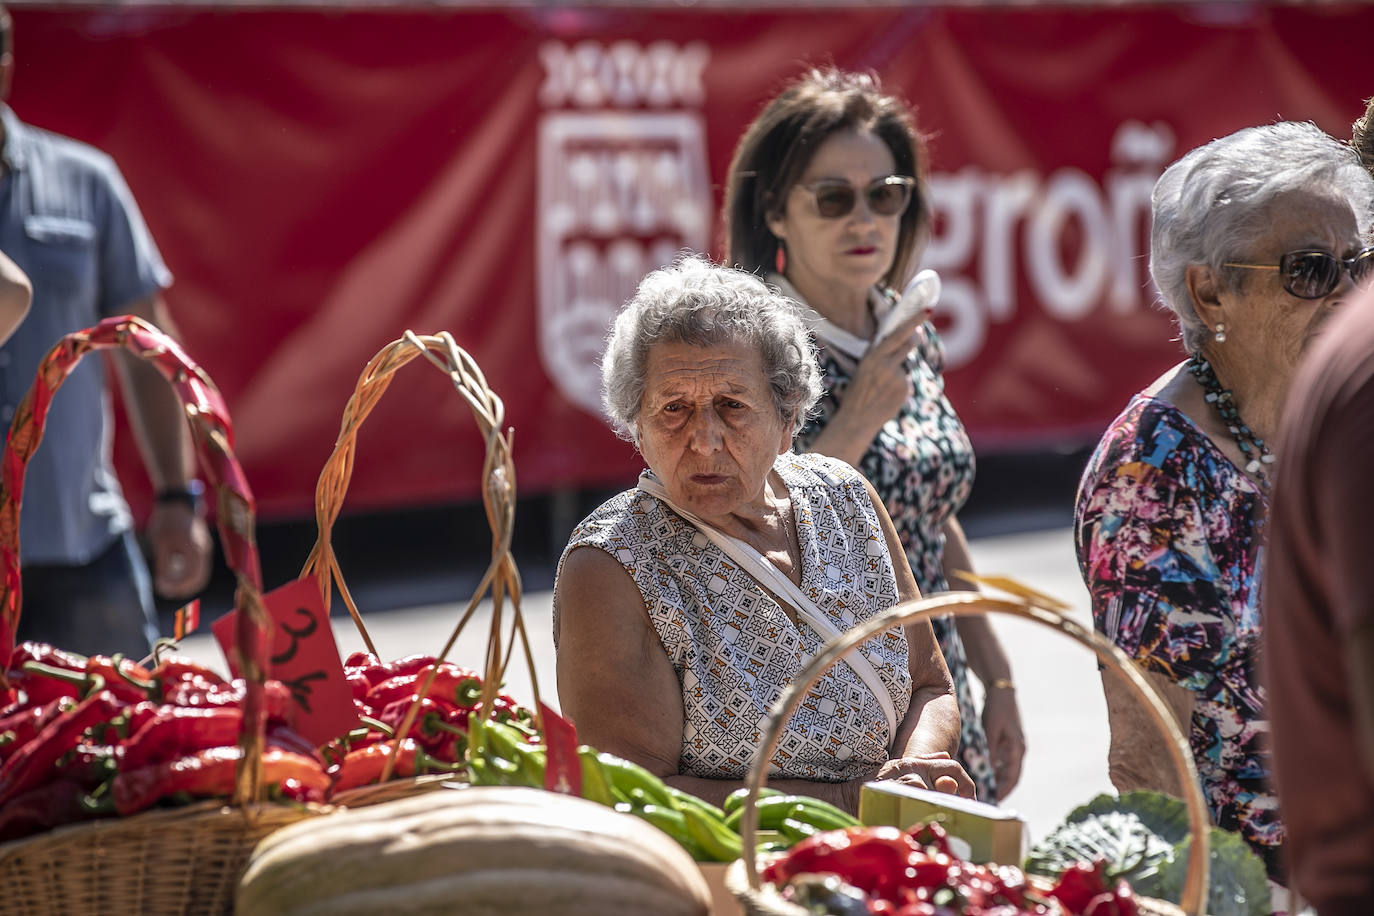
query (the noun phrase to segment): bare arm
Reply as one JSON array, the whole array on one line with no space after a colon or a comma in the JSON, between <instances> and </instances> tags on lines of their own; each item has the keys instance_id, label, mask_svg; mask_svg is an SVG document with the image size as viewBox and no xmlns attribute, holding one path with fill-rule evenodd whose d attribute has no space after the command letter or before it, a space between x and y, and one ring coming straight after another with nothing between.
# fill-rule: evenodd
<instances>
[{"instance_id":1,"label":"bare arm","mask_svg":"<svg viewBox=\"0 0 1374 916\"><path fill-rule=\"evenodd\" d=\"M1019 782L1026 745L1010 664L1003 648L987 617L963 616L956 618L956 625L969 665L985 688L982 722L987 739L999 796L1005 798ZM952 589L965 587L957 573L974 571L966 536L956 518L950 517L944 526L945 542L942 560L945 576Z\"/></svg>"},{"instance_id":2,"label":"bare arm","mask_svg":"<svg viewBox=\"0 0 1374 916\"><path fill-rule=\"evenodd\" d=\"M154 490L183 488L192 475L192 453L184 409L169 384L152 365L125 351L115 352L115 365L129 419ZM147 533L153 553L155 586L160 594L170 598L189 597L203 589L210 575L211 540L204 520L185 502L155 503L148 520ZM129 304L125 311L148 321L170 334L174 334L169 316L160 295Z\"/></svg>"},{"instance_id":3,"label":"bare arm","mask_svg":"<svg viewBox=\"0 0 1374 916\"><path fill-rule=\"evenodd\" d=\"M1119 793L1146 788L1182 798L1183 790L1171 760L1166 740L1120 674L1110 669L1101 672L1110 726L1109 777ZM1191 732L1192 713L1195 702L1193 694L1167 677L1140 667L1141 672L1165 701L1187 742Z\"/></svg>"},{"instance_id":4,"label":"bare arm","mask_svg":"<svg viewBox=\"0 0 1374 916\"><path fill-rule=\"evenodd\" d=\"M960 734L960 716L951 678L929 621L904 626L908 647L908 662L912 685L911 701L890 748L893 757L879 771L879 778L892 779L972 797L975 791L972 781L953 757L957 751ZM893 564L900 598L905 601L921 598L894 525L872 485L864 481L878 517Z\"/></svg>"},{"instance_id":5,"label":"bare arm","mask_svg":"<svg viewBox=\"0 0 1374 916\"><path fill-rule=\"evenodd\" d=\"M4 253L0 251L0 345L8 340L27 315L32 297L32 287L29 279L19 266Z\"/></svg>"},{"instance_id":6,"label":"bare arm","mask_svg":"<svg viewBox=\"0 0 1374 916\"><path fill-rule=\"evenodd\" d=\"M557 654L557 686L561 711L576 724L580 741L639 764L668 783L719 805L730 792L744 786L743 780L720 780L678 775L685 717L678 677L649 618L642 596L624 568L608 554L596 548L582 548L568 554L555 585L554 600L558 611ZM857 810L860 781L828 783L797 779L769 780L769 787L823 799L851 811Z\"/></svg>"}]
</instances>

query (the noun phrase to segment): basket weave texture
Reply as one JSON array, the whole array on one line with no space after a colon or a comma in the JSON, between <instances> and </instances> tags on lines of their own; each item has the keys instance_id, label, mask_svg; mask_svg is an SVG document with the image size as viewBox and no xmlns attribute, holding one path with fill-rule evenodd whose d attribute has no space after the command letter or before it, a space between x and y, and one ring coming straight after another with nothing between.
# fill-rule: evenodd
<instances>
[{"instance_id":1,"label":"basket weave texture","mask_svg":"<svg viewBox=\"0 0 1374 916\"><path fill-rule=\"evenodd\" d=\"M1004 581L1003 588L1012 587L1019 595L1013 600L999 599L972 592L955 592L904 602L850 629L822 648L778 699L765 725L761 747L750 767L745 784L749 788L740 829L744 856L730 865L725 883L750 916L808 916L807 910L782 898L777 889L760 881L755 839L758 821L757 798L766 780L766 762L771 760L785 723L815 682L842 657L873 636L897 626L928 620L939 615L969 616L990 613L1007 614L1044 625L1091 648L1105 664L1122 675L1154 723L1166 737L1172 763L1184 787L1192 835L1201 839L1191 845L1181 904L1137 896L1138 910L1148 916L1198 916L1203 912L1208 880L1208 814L1187 742L1161 698L1120 649L1096 633L1051 608L1041 606L1044 596Z\"/></svg>"},{"instance_id":2,"label":"basket weave texture","mask_svg":"<svg viewBox=\"0 0 1374 916\"><path fill-rule=\"evenodd\" d=\"M262 698L267 667L268 619L262 604L259 560L254 537L254 500L234 453L232 425L222 397L208 376L168 336L136 317L109 318L89 329L65 336L46 356L13 419L0 479L0 635L7 661L23 605L19 561L19 514L25 466L41 441L50 400L83 356L97 349L124 349L153 364L169 382L185 409L203 474L216 495L222 550L236 578L238 665L246 684L240 761L230 804L207 802L176 809L151 811L124 818L78 823L0 846L0 910L8 914L70 914L109 911L145 914L221 914L230 912L236 885L251 849L263 836L281 826L328 811L323 806L264 803L262 759L266 713Z\"/></svg>"},{"instance_id":3,"label":"basket weave texture","mask_svg":"<svg viewBox=\"0 0 1374 916\"><path fill-rule=\"evenodd\" d=\"M445 374L470 410L484 441L485 453L481 484L483 504L492 535L491 561L443 648L434 655L441 661L446 660L462 631L484 598L492 596L490 629L482 669L484 710L497 694L518 638L528 666L536 711L542 720L534 661L521 610L522 585L510 548L515 514L515 472L511 451L511 431L502 429L505 407L472 357L459 347L449 333L421 336L410 331L380 350L365 366L346 405L336 445L319 476L316 493L317 540L299 577L316 579L328 608L336 586L368 651L381 658L348 587L331 544L331 531L342 509L351 478L359 428L387 390L398 370L420 357ZM380 803L431 790L465 778L461 773L390 779L390 760L382 782L341 793L331 801L349 807ZM420 706L416 702L397 731L401 737L408 733ZM416 695L425 696L436 671L432 669ZM510 611L507 625L506 602Z\"/></svg>"}]
</instances>

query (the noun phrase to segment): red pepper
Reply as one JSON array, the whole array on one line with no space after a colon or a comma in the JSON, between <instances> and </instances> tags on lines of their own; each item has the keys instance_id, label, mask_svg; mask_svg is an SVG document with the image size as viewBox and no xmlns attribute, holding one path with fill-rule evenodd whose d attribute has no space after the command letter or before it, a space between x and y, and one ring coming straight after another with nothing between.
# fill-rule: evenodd
<instances>
[{"instance_id":1,"label":"red pepper","mask_svg":"<svg viewBox=\"0 0 1374 916\"><path fill-rule=\"evenodd\" d=\"M8 676L13 677L21 671L25 662L34 661L51 667L63 669L74 672L83 672L87 661L86 657L57 648L49 644L31 641L25 641L16 648L9 662L10 671Z\"/></svg>"},{"instance_id":2,"label":"red pepper","mask_svg":"<svg viewBox=\"0 0 1374 916\"><path fill-rule=\"evenodd\" d=\"M107 745L83 742L60 759L56 771L57 779L73 781L87 791L93 790L113 777L117 769L115 749Z\"/></svg>"},{"instance_id":3,"label":"red pepper","mask_svg":"<svg viewBox=\"0 0 1374 916\"><path fill-rule=\"evenodd\" d=\"M392 742L384 741L351 751L345 756L333 774L334 780L331 792L335 793L378 782L386 762L391 755ZM419 744L411 739L405 739L401 743L392 778L406 778L416 774L416 760Z\"/></svg>"},{"instance_id":4,"label":"red pepper","mask_svg":"<svg viewBox=\"0 0 1374 916\"><path fill-rule=\"evenodd\" d=\"M391 676L414 674L426 668L437 664L438 660L432 655L416 654L398 659L385 666L391 671Z\"/></svg>"},{"instance_id":5,"label":"red pepper","mask_svg":"<svg viewBox=\"0 0 1374 916\"><path fill-rule=\"evenodd\" d=\"M472 709L481 695L482 681L476 673L458 666L445 663L438 668L425 695L448 705ZM396 675L370 688L364 701L378 712L398 700L407 699L418 694L428 678L428 672L422 671Z\"/></svg>"},{"instance_id":6,"label":"red pepper","mask_svg":"<svg viewBox=\"0 0 1374 916\"><path fill-rule=\"evenodd\" d=\"M381 665L380 660L372 653L361 651L354 651L344 660L344 668L347 673L352 669L362 669Z\"/></svg>"},{"instance_id":7,"label":"red pepper","mask_svg":"<svg viewBox=\"0 0 1374 916\"><path fill-rule=\"evenodd\" d=\"M93 815L86 788L71 779L59 779L33 788L14 797L0 808L0 842L21 838L65 824L87 819Z\"/></svg>"},{"instance_id":8,"label":"red pepper","mask_svg":"<svg viewBox=\"0 0 1374 916\"><path fill-rule=\"evenodd\" d=\"M60 715L50 722L27 744L7 759L0 771L0 808L17 796L34 788L46 780L59 759L78 745L86 729L116 716L124 706L108 691L101 691L85 699L72 709Z\"/></svg>"},{"instance_id":9,"label":"red pepper","mask_svg":"<svg viewBox=\"0 0 1374 916\"><path fill-rule=\"evenodd\" d=\"M937 851L947 856L952 855L949 845L947 832L942 825L935 821L931 821L926 823L913 825L907 831L908 835L916 845L923 847L932 847Z\"/></svg>"},{"instance_id":10,"label":"red pepper","mask_svg":"<svg viewBox=\"0 0 1374 916\"><path fill-rule=\"evenodd\" d=\"M1048 893L1074 914L1083 914L1091 902L1100 895L1109 893L1104 876L1104 863L1100 860L1093 863L1078 862L1064 870L1054 888Z\"/></svg>"},{"instance_id":11,"label":"red pepper","mask_svg":"<svg viewBox=\"0 0 1374 916\"><path fill-rule=\"evenodd\" d=\"M173 760L119 773L113 783L113 803L118 813L126 816L146 809L166 797L182 793L195 797L227 797L233 793L236 765L242 754L241 748L227 746L204 750ZM277 749L269 749L263 754L264 782L280 786L288 780L295 780L308 800L323 801L328 789L329 779L316 761L302 755Z\"/></svg>"},{"instance_id":12,"label":"red pepper","mask_svg":"<svg viewBox=\"0 0 1374 916\"><path fill-rule=\"evenodd\" d=\"M126 658L95 655L88 659L85 668L86 675L90 678L98 676L103 678L107 689L126 702L134 703L152 698L157 692L156 686L151 679L151 674L140 665Z\"/></svg>"},{"instance_id":13,"label":"red pepper","mask_svg":"<svg viewBox=\"0 0 1374 916\"><path fill-rule=\"evenodd\" d=\"M198 707L240 706L244 698L246 683L243 679L236 679L229 684L215 685L200 679L187 680L183 679L164 691L164 699L166 703L179 706ZM287 687L279 681L269 680L264 683L264 699L269 720L291 721L294 717L294 702Z\"/></svg>"},{"instance_id":14,"label":"red pepper","mask_svg":"<svg viewBox=\"0 0 1374 916\"><path fill-rule=\"evenodd\" d=\"M243 717L241 708L232 706L202 708L165 705L158 709L157 714L123 745L120 755L120 770L130 771L186 755L201 750L235 744L241 731Z\"/></svg>"},{"instance_id":15,"label":"red pepper","mask_svg":"<svg viewBox=\"0 0 1374 916\"><path fill-rule=\"evenodd\" d=\"M429 752L448 759L457 760L454 742L459 737L466 742L468 710L456 708L427 697L417 701L412 696L390 703L377 718L394 732L400 728L412 705L418 702L419 707L406 738L416 740Z\"/></svg>"},{"instance_id":16,"label":"red pepper","mask_svg":"<svg viewBox=\"0 0 1374 916\"><path fill-rule=\"evenodd\" d=\"M40 706L26 707L0 721L0 763L5 760L25 745L49 723L61 713L73 708L76 704L73 698L62 697Z\"/></svg>"},{"instance_id":17,"label":"red pepper","mask_svg":"<svg viewBox=\"0 0 1374 916\"><path fill-rule=\"evenodd\" d=\"M151 674L151 679L164 686L186 678L197 678L211 685L224 686L227 682L220 674L187 658L175 656L167 656L161 660Z\"/></svg>"},{"instance_id":18,"label":"red pepper","mask_svg":"<svg viewBox=\"0 0 1374 916\"><path fill-rule=\"evenodd\" d=\"M1083 911L1083 916L1137 916L1138 908L1131 889L1126 880L1118 880L1115 892L1105 892L1094 897Z\"/></svg>"},{"instance_id":19,"label":"red pepper","mask_svg":"<svg viewBox=\"0 0 1374 916\"><path fill-rule=\"evenodd\" d=\"M784 884L794 876L803 873L834 873L844 881L873 896L888 897L899 885L915 853L919 852L907 835L896 827L858 827L823 832L807 838L795 845L787 855L765 868L765 878L776 884Z\"/></svg>"}]
</instances>

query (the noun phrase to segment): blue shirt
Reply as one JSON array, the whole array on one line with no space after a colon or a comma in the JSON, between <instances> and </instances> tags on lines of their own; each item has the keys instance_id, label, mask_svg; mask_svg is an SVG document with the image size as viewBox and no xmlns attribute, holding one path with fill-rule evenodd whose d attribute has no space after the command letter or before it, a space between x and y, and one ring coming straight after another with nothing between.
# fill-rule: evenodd
<instances>
[{"instance_id":1,"label":"blue shirt","mask_svg":"<svg viewBox=\"0 0 1374 916\"><path fill-rule=\"evenodd\" d=\"M39 362L65 334L91 326L170 285L171 278L113 159L91 146L23 124L8 106L0 105L5 134L3 157L6 168L0 183L0 247L28 276L34 290L29 314L0 352L0 422L7 429L17 406L32 385ZM42 442L29 463L22 499L20 534L22 564L81 565L95 558L132 525L129 512L110 460L112 425L102 360L86 356L55 395Z\"/></svg>"}]
</instances>

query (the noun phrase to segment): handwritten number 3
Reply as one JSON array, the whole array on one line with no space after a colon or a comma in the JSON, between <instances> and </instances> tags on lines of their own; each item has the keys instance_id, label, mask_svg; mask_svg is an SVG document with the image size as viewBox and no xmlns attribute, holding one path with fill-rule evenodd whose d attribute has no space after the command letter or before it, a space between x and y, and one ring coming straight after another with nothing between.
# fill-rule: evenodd
<instances>
[{"instance_id":1,"label":"handwritten number 3","mask_svg":"<svg viewBox=\"0 0 1374 916\"><path fill-rule=\"evenodd\" d=\"M271 664L276 665L283 664L290 661L295 657L300 640L307 638L313 634L318 627L318 622L314 615L306 608L297 608L296 612L297 616L304 616L306 623L298 629L294 628L284 621L280 625L280 629L290 636L292 641L288 649L284 653L271 657Z\"/></svg>"}]
</instances>

